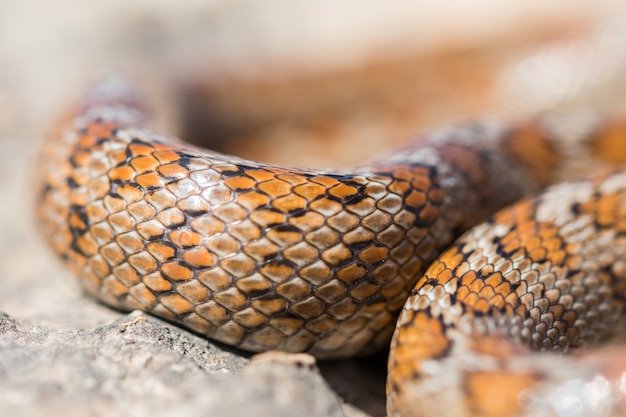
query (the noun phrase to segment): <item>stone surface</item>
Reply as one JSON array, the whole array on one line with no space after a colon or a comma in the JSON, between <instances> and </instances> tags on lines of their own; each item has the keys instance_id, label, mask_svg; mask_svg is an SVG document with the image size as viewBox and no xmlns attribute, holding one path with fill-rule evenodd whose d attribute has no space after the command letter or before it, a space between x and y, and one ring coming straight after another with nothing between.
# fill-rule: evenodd
<instances>
[{"instance_id":1,"label":"stone surface","mask_svg":"<svg viewBox=\"0 0 626 417\"><path fill-rule=\"evenodd\" d=\"M0 316L0 409L3 415L83 416L88 415L127 416L204 416L209 415L230 416L249 415L278 417L283 416L343 416L341 402L321 376L312 356L277 353L257 355L252 360L206 341L139 312L134 312L105 325L86 330L55 330L35 325L24 325L6 315Z\"/></svg>"}]
</instances>

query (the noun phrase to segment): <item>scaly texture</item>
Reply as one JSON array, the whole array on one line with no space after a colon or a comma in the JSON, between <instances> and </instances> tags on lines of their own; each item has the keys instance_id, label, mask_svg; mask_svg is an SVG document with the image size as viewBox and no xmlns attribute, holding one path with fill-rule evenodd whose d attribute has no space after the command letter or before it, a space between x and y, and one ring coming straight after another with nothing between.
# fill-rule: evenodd
<instances>
[{"instance_id":1,"label":"scaly texture","mask_svg":"<svg viewBox=\"0 0 626 417\"><path fill-rule=\"evenodd\" d=\"M264 165L184 145L148 129L151 112L144 97L124 79L113 77L95 86L45 144L40 163L39 217L45 237L76 273L89 292L105 302L122 309L141 309L178 323L208 337L251 351L274 349L309 352L319 357L336 357L368 352L388 344L396 317L413 286L430 261L459 234L494 211L547 181L556 163L552 148L535 129L509 129L495 124L473 124L431 132L412 145L376 163L340 173L318 172Z\"/></svg>"},{"instance_id":2,"label":"scaly texture","mask_svg":"<svg viewBox=\"0 0 626 417\"><path fill-rule=\"evenodd\" d=\"M553 187L537 197L524 200L499 212L487 222L474 228L459 239L436 260L419 280L399 318L389 361L388 402L390 416L427 416L444 414L449 416L582 415L607 415L620 398L614 395L626 366L613 355L606 359L598 358L590 369L586 369L580 359L532 355L531 351L564 352L580 350L618 336L626 324L626 172L617 170L583 182L564 183ZM570 380L592 379L599 375L607 381L597 402L584 405L585 388L568 394L581 398L577 414L559 412L553 397L556 388ZM568 397L561 395L562 409ZM607 376L607 370L618 374ZM572 375L568 370L580 371Z\"/></svg>"},{"instance_id":3,"label":"scaly texture","mask_svg":"<svg viewBox=\"0 0 626 417\"><path fill-rule=\"evenodd\" d=\"M180 324L199 333L243 349L303 351L325 358L367 353L388 344L397 313L408 298L400 317L391 350L388 405L390 415L520 415L537 412L561 416L553 405L566 403L571 382L580 377L588 393L598 370L611 386L611 362L625 369L623 356L609 352L577 359L576 365L555 355L535 356L531 351L566 352L603 341L624 324L626 257L626 175L618 170L583 182L562 184L537 197L523 200L482 224L493 212L554 179L570 161L562 160L562 148L533 124L514 126L492 123L476 123L436 130L417 139L412 145L376 162L337 173L303 170L261 164L185 145L148 127L161 116L152 113L152 104L124 78L112 77L93 88L44 144L39 169L38 213L43 233L93 296L121 309L141 309ZM587 415L615 411L613 390L606 401L591 400ZM590 162L582 136L567 151L580 159L570 166L580 167ZM586 137L600 154L611 154L602 138L615 138L614 126L606 134ZM456 237L478 223L446 251L434 260ZM581 375L570 371L583 365Z\"/></svg>"}]
</instances>

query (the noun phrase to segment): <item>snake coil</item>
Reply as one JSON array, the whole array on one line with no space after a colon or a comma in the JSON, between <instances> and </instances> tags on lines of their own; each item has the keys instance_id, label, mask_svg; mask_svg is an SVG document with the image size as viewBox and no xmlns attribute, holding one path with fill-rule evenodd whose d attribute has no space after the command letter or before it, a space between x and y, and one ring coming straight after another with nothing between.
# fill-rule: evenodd
<instances>
[{"instance_id":1,"label":"snake coil","mask_svg":"<svg viewBox=\"0 0 626 417\"><path fill-rule=\"evenodd\" d=\"M549 355L538 358L530 350L566 352L603 341L624 322L626 263L626 173L616 170L582 181L559 185L489 216L553 181L563 160L554 141L533 123L514 125L489 121L442 128L423 135L406 147L375 162L339 172L314 171L263 164L194 147L150 128L160 117L148 94L123 76L111 76L90 89L44 143L39 162L38 215L44 236L94 297L123 310L140 309L236 347L254 352L274 349L310 353L322 359L368 353L388 345L401 310L391 349L388 404L390 415L436 415L442 406L448 415L522 415L534 406L520 401L520 393L536 390L554 377L543 362L560 363L566 359Z\"/></svg>"}]
</instances>

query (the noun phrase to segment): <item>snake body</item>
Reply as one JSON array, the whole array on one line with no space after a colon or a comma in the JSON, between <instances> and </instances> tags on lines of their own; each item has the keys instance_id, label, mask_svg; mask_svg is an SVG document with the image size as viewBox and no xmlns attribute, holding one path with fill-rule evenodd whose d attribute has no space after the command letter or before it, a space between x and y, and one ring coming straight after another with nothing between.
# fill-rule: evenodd
<instances>
[{"instance_id":1,"label":"snake body","mask_svg":"<svg viewBox=\"0 0 626 417\"><path fill-rule=\"evenodd\" d=\"M602 173L586 181L563 183L505 209L461 237L434 262L420 279L404 307L397 324L390 360L390 409L403 410L392 415L411 415L409 404L424 404L420 413L432 415L428 404L445 403L450 415L546 415L546 405L519 400L520 393L534 390L538 398L543 391L545 402L554 400L550 388L573 378L602 377L607 382L603 402L587 409L581 408L579 415L607 415L619 397L608 398L608 394L623 378L624 366L613 356L597 359L591 371L582 366L580 360L530 354L539 351L559 353L580 350L620 336L626 322L626 172L617 170ZM573 376L566 371L577 368L579 372ZM568 394L581 396L585 389ZM571 410L562 415L573 415Z\"/></svg>"},{"instance_id":2,"label":"snake body","mask_svg":"<svg viewBox=\"0 0 626 417\"><path fill-rule=\"evenodd\" d=\"M389 400L390 415L430 414L429 408L417 406L439 386L459 403L468 403L459 392L473 368L456 367L459 377L441 381L436 366L454 366L485 340L502 344L502 352L514 352L518 346L561 351L605 338L608 328L619 322L623 308L626 211L623 173L549 190L543 197L523 201L467 233L437 259L454 239L501 208L553 181L562 161L556 145L533 124L473 123L431 131L406 147L372 163L339 172L305 170L263 164L194 147L150 128L159 117L147 95L125 77L112 77L91 88L44 143L39 164L38 215L44 235L90 293L106 303L124 310L141 309L212 338L248 351L280 350L310 353L322 359L368 353L388 345L398 312L402 309L390 357ZM573 198L563 196L566 189L574 190ZM471 410L486 411L488 404Z\"/></svg>"}]
</instances>

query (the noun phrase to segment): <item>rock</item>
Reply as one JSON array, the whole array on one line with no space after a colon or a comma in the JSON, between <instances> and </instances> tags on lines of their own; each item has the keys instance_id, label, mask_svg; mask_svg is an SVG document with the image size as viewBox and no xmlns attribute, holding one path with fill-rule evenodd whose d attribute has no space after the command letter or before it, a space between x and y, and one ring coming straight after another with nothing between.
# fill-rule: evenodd
<instances>
[{"instance_id":1,"label":"rock","mask_svg":"<svg viewBox=\"0 0 626 417\"><path fill-rule=\"evenodd\" d=\"M343 416L341 401L330 389L320 374L313 358L308 355L295 355L275 352L256 356L253 360L139 312L134 312L106 325L86 330L54 330L39 326L22 324L6 315L0 315L0 414L5 415L64 417L83 416L205 416L209 415L230 416L252 415L259 416Z\"/></svg>"}]
</instances>

